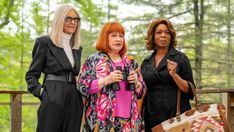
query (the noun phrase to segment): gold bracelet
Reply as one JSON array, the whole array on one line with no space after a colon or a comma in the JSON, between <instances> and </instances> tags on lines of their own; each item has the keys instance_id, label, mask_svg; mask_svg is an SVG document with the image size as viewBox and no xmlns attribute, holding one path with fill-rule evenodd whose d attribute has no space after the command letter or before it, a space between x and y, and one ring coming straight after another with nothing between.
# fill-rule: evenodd
<instances>
[{"instance_id":1,"label":"gold bracelet","mask_svg":"<svg viewBox=\"0 0 234 132\"><path fill-rule=\"evenodd\" d=\"M140 84L141 85L139 81L137 81L138 83L137 87L136 88L136 89L140 88Z\"/></svg>"},{"instance_id":2,"label":"gold bracelet","mask_svg":"<svg viewBox=\"0 0 234 132\"><path fill-rule=\"evenodd\" d=\"M105 76L103 79L103 88L105 85Z\"/></svg>"}]
</instances>

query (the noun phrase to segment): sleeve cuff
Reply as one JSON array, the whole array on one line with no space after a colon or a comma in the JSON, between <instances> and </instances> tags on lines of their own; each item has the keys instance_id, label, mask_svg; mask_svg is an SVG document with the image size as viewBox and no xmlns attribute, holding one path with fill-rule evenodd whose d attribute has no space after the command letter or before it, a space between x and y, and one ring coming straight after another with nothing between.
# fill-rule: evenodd
<instances>
[{"instance_id":1,"label":"sleeve cuff","mask_svg":"<svg viewBox=\"0 0 234 132\"><path fill-rule=\"evenodd\" d=\"M44 92L44 88L42 87L41 87L40 91L40 95L41 97L43 90Z\"/></svg>"},{"instance_id":2,"label":"sleeve cuff","mask_svg":"<svg viewBox=\"0 0 234 132\"><path fill-rule=\"evenodd\" d=\"M32 91L32 93L34 96L39 98L40 96L41 87L39 87L35 89Z\"/></svg>"},{"instance_id":3,"label":"sleeve cuff","mask_svg":"<svg viewBox=\"0 0 234 132\"><path fill-rule=\"evenodd\" d=\"M89 94L93 94L98 92L98 79L94 79L96 80L93 80L89 88L88 92Z\"/></svg>"}]
</instances>

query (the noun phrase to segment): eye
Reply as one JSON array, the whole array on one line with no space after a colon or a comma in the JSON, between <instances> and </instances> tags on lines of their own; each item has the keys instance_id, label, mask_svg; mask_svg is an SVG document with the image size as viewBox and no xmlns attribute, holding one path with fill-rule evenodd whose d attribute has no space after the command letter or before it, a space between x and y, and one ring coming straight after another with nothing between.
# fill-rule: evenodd
<instances>
[{"instance_id":1,"label":"eye","mask_svg":"<svg viewBox=\"0 0 234 132\"><path fill-rule=\"evenodd\" d=\"M161 31L161 30L158 31L156 31L155 34L158 35L162 35L164 33L166 35L170 35L170 32L167 30L162 31L164 30Z\"/></svg>"},{"instance_id":2,"label":"eye","mask_svg":"<svg viewBox=\"0 0 234 132\"><path fill-rule=\"evenodd\" d=\"M74 19L75 24L76 23L81 20L79 19L81 18L76 17L72 17L68 16L65 18L65 22L72 22Z\"/></svg>"},{"instance_id":3,"label":"eye","mask_svg":"<svg viewBox=\"0 0 234 132\"><path fill-rule=\"evenodd\" d=\"M168 31L164 31L165 34L170 34L170 32Z\"/></svg>"},{"instance_id":4,"label":"eye","mask_svg":"<svg viewBox=\"0 0 234 132\"><path fill-rule=\"evenodd\" d=\"M119 37L122 38L123 38L123 34L120 34Z\"/></svg>"},{"instance_id":5,"label":"eye","mask_svg":"<svg viewBox=\"0 0 234 132\"><path fill-rule=\"evenodd\" d=\"M112 37L116 37L118 35L114 34L111 34Z\"/></svg>"},{"instance_id":6,"label":"eye","mask_svg":"<svg viewBox=\"0 0 234 132\"><path fill-rule=\"evenodd\" d=\"M162 31L156 31L155 33L159 35L162 34Z\"/></svg>"}]
</instances>

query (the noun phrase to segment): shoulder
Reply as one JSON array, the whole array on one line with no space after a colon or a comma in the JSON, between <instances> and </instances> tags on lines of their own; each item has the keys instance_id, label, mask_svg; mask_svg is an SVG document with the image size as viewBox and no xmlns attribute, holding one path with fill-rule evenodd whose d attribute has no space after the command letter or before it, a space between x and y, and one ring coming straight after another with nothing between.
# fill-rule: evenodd
<instances>
[{"instance_id":1,"label":"shoulder","mask_svg":"<svg viewBox=\"0 0 234 132\"><path fill-rule=\"evenodd\" d=\"M127 55L123 55L123 58L125 58L131 61L132 60L134 60L134 57L131 55L125 54Z\"/></svg>"},{"instance_id":2,"label":"shoulder","mask_svg":"<svg viewBox=\"0 0 234 132\"><path fill-rule=\"evenodd\" d=\"M190 65L190 61L186 54L183 52L176 49L175 50L175 56L174 56L177 61L180 65Z\"/></svg>"},{"instance_id":3,"label":"shoulder","mask_svg":"<svg viewBox=\"0 0 234 132\"><path fill-rule=\"evenodd\" d=\"M105 60L108 58L105 58L105 55L99 52L96 52L88 56L86 60L85 59L85 64L93 67L94 69L94 66L101 63L106 62Z\"/></svg>"},{"instance_id":4,"label":"shoulder","mask_svg":"<svg viewBox=\"0 0 234 132\"><path fill-rule=\"evenodd\" d=\"M100 52L94 52L96 53L92 53L92 54L87 57L89 58L94 58L101 57L101 56Z\"/></svg>"},{"instance_id":5,"label":"shoulder","mask_svg":"<svg viewBox=\"0 0 234 132\"><path fill-rule=\"evenodd\" d=\"M148 61L153 57L154 57L154 56L156 53L156 51L153 51L150 55L146 56L143 60L143 62Z\"/></svg>"},{"instance_id":6,"label":"shoulder","mask_svg":"<svg viewBox=\"0 0 234 132\"><path fill-rule=\"evenodd\" d=\"M178 55L180 59L180 60L184 61L182 60L188 60L188 58L186 54L184 52L177 50L178 52L177 56Z\"/></svg>"},{"instance_id":7,"label":"shoulder","mask_svg":"<svg viewBox=\"0 0 234 132\"><path fill-rule=\"evenodd\" d=\"M52 42L49 36L47 35L43 36L41 36L37 38L36 37L35 45L37 46L41 46L45 47L47 44L48 43Z\"/></svg>"},{"instance_id":8,"label":"shoulder","mask_svg":"<svg viewBox=\"0 0 234 132\"><path fill-rule=\"evenodd\" d=\"M104 58L106 55L104 53L100 52L96 52L88 56L87 60L98 60Z\"/></svg>"},{"instance_id":9,"label":"shoulder","mask_svg":"<svg viewBox=\"0 0 234 132\"><path fill-rule=\"evenodd\" d=\"M127 63L135 63L136 61L132 55L124 54L126 55L122 55L123 60Z\"/></svg>"},{"instance_id":10,"label":"shoulder","mask_svg":"<svg viewBox=\"0 0 234 132\"><path fill-rule=\"evenodd\" d=\"M183 52L173 47L171 47L169 53L172 57L173 56L178 60L180 60L187 59L187 55Z\"/></svg>"},{"instance_id":11,"label":"shoulder","mask_svg":"<svg viewBox=\"0 0 234 132\"><path fill-rule=\"evenodd\" d=\"M51 41L50 37L47 35L43 35L45 36L41 36L36 39L36 41L42 42L46 42Z\"/></svg>"}]
</instances>

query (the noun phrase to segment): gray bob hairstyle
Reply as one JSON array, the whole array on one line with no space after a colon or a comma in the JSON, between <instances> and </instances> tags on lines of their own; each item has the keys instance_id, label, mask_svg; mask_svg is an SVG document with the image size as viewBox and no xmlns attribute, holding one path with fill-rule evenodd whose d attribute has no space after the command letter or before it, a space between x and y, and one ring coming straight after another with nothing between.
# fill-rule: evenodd
<instances>
[{"instance_id":1,"label":"gray bob hairstyle","mask_svg":"<svg viewBox=\"0 0 234 132\"><path fill-rule=\"evenodd\" d=\"M69 4L65 4L61 6L56 10L52 23L51 30L49 34L49 35L51 39L55 45L61 48L63 48L63 43L62 39L63 29L64 24L66 15L67 15L70 10L74 10L76 13L78 17L80 17L77 10L76 11L75 7ZM73 34L71 39L72 49L79 49L80 45L80 21L78 21L77 26L77 28L74 34Z\"/></svg>"}]
</instances>

